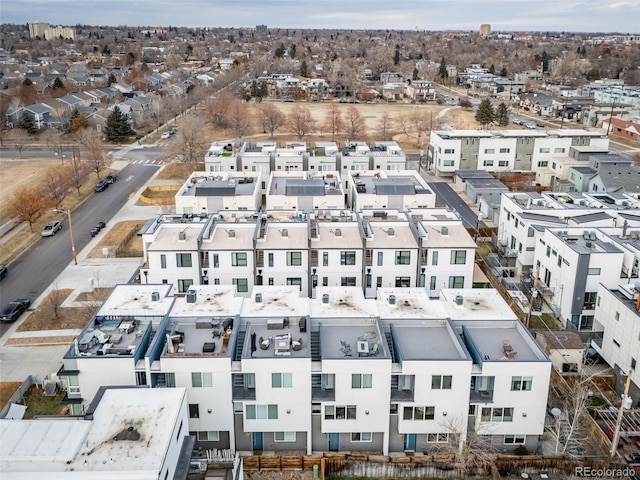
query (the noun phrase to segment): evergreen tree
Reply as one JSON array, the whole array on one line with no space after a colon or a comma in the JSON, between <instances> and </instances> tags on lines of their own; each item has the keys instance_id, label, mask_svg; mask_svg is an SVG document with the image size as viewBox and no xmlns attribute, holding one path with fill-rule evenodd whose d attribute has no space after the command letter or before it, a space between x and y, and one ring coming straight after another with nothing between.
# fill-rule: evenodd
<instances>
[{"instance_id":1,"label":"evergreen tree","mask_svg":"<svg viewBox=\"0 0 640 480\"><path fill-rule=\"evenodd\" d=\"M251 91L250 96L253 97L259 97L259 92L258 88L257 83L254 79L251 83Z\"/></svg>"},{"instance_id":2,"label":"evergreen tree","mask_svg":"<svg viewBox=\"0 0 640 480\"><path fill-rule=\"evenodd\" d=\"M26 131L30 134L33 134L37 132L37 128L34 120L32 116L25 112L21 116L17 125L18 128Z\"/></svg>"},{"instance_id":3,"label":"evergreen tree","mask_svg":"<svg viewBox=\"0 0 640 480\"><path fill-rule=\"evenodd\" d=\"M116 105L107 119L104 131L106 137L109 141L116 142L122 141L136 133L131 128L126 117Z\"/></svg>"},{"instance_id":4,"label":"evergreen tree","mask_svg":"<svg viewBox=\"0 0 640 480\"><path fill-rule=\"evenodd\" d=\"M308 66L305 60L303 60L300 70L300 75L303 77L308 77Z\"/></svg>"},{"instance_id":5,"label":"evergreen tree","mask_svg":"<svg viewBox=\"0 0 640 480\"><path fill-rule=\"evenodd\" d=\"M503 101L498 106L497 112L495 114L495 118L500 126L507 126L509 123L509 114L507 105Z\"/></svg>"},{"instance_id":6,"label":"evergreen tree","mask_svg":"<svg viewBox=\"0 0 640 480\"><path fill-rule=\"evenodd\" d=\"M296 44L292 44L289 50L289 55L291 59L295 58L297 52L296 51Z\"/></svg>"},{"instance_id":7,"label":"evergreen tree","mask_svg":"<svg viewBox=\"0 0 640 480\"><path fill-rule=\"evenodd\" d=\"M399 45L396 45L396 47L394 55L394 65L399 65L400 61L400 49Z\"/></svg>"},{"instance_id":8,"label":"evergreen tree","mask_svg":"<svg viewBox=\"0 0 640 480\"><path fill-rule=\"evenodd\" d=\"M260 91L260 95L262 98L266 98L268 95L268 90L267 83L264 81L261 82Z\"/></svg>"},{"instance_id":9,"label":"evergreen tree","mask_svg":"<svg viewBox=\"0 0 640 480\"><path fill-rule=\"evenodd\" d=\"M412 79L415 80L419 80L419 69L418 71L417 67L414 67L413 73L412 75Z\"/></svg>"},{"instance_id":10,"label":"evergreen tree","mask_svg":"<svg viewBox=\"0 0 640 480\"><path fill-rule=\"evenodd\" d=\"M114 83L118 83L117 82L115 75L112 73L110 73L110 74L107 81L108 86L110 86Z\"/></svg>"},{"instance_id":11,"label":"evergreen tree","mask_svg":"<svg viewBox=\"0 0 640 480\"><path fill-rule=\"evenodd\" d=\"M475 120L482 125L483 128L493 122L495 116L493 107L491 103L488 99L483 99L481 102L475 115Z\"/></svg>"},{"instance_id":12,"label":"evergreen tree","mask_svg":"<svg viewBox=\"0 0 640 480\"><path fill-rule=\"evenodd\" d=\"M443 83L448 77L448 74L444 57L442 57L440 64L438 75L441 79Z\"/></svg>"},{"instance_id":13,"label":"evergreen tree","mask_svg":"<svg viewBox=\"0 0 640 480\"><path fill-rule=\"evenodd\" d=\"M501 71L500 72L500 76L503 77L507 77L508 73L506 67L503 67Z\"/></svg>"},{"instance_id":14,"label":"evergreen tree","mask_svg":"<svg viewBox=\"0 0 640 480\"><path fill-rule=\"evenodd\" d=\"M64 85L60 77L56 77L53 84L53 89L64 89Z\"/></svg>"},{"instance_id":15,"label":"evergreen tree","mask_svg":"<svg viewBox=\"0 0 640 480\"><path fill-rule=\"evenodd\" d=\"M23 85L28 86L34 85L33 84L33 83L28 77L23 81Z\"/></svg>"},{"instance_id":16,"label":"evergreen tree","mask_svg":"<svg viewBox=\"0 0 640 480\"><path fill-rule=\"evenodd\" d=\"M285 50L284 44L281 43L280 46L277 47L274 53L274 54L277 58L281 58L284 56Z\"/></svg>"},{"instance_id":17,"label":"evergreen tree","mask_svg":"<svg viewBox=\"0 0 640 480\"><path fill-rule=\"evenodd\" d=\"M495 75L495 68L494 64L491 64L488 70L489 73L493 75L494 73Z\"/></svg>"}]
</instances>

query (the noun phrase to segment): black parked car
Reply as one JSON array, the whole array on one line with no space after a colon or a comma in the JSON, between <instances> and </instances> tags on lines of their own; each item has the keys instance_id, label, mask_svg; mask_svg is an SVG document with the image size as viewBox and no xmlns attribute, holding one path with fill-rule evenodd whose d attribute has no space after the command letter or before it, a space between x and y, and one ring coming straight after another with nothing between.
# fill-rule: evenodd
<instances>
[{"instance_id":1,"label":"black parked car","mask_svg":"<svg viewBox=\"0 0 640 480\"><path fill-rule=\"evenodd\" d=\"M108 188L109 184L106 180L101 180L96 184L95 189L96 192L101 192Z\"/></svg>"},{"instance_id":2,"label":"black parked car","mask_svg":"<svg viewBox=\"0 0 640 480\"><path fill-rule=\"evenodd\" d=\"M110 173L104 180L105 181L109 184L111 184L118 180L118 176L114 173Z\"/></svg>"},{"instance_id":3,"label":"black parked car","mask_svg":"<svg viewBox=\"0 0 640 480\"><path fill-rule=\"evenodd\" d=\"M99 229L96 225L90 232L91 237L95 237L100 231L100 227Z\"/></svg>"},{"instance_id":4,"label":"black parked car","mask_svg":"<svg viewBox=\"0 0 640 480\"><path fill-rule=\"evenodd\" d=\"M8 268L4 265L0 265L0 279L1 279L5 278L8 274Z\"/></svg>"},{"instance_id":5,"label":"black parked car","mask_svg":"<svg viewBox=\"0 0 640 480\"><path fill-rule=\"evenodd\" d=\"M12 322L18 319L23 312L27 310L31 303L30 299L21 298L8 303L5 307L0 314L0 321L5 322Z\"/></svg>"}]
</instances>

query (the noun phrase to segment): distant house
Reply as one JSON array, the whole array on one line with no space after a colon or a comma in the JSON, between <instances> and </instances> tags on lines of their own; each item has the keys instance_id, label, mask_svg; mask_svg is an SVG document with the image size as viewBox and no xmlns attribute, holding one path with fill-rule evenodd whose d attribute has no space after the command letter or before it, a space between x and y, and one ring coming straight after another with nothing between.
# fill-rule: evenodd
<instances>
[{"instance_id":1,"label":"distant house","mask_svg":"<svg viewBox=\"0 0 640 480\"><path fill-rule=\"evenodd\" d=\"M17 122L12 124L15 129L18 123L21 116L25 114L30 116L33 120L35 124L36 128L41 129L45 127L48 119L51 115L51 110L44 105L40 103L36 104L33 104L22 108L17 114Z\"/></svg>"},{"instance_id":2,"label":"distant house","mask_svg":"<svg viewBox=\"0 0 640 480\"><path fill-rule=\"evenodd\" d=\"M542 116L551 116L554 112L554 98L545 94L535 93L530 94L522 94L520 97L520 108L527 112Z\"/></svg>"},{"instance_id":3,"label":"distant house","mask_svg":"<svg viewBox=\"0 0 640 480\"><path fill-rule=\"evenodd\" d=\"M614 117L610 117L603 121L601 127L616 136L636 142L640 142L640 124L624 120Z\"/></svg>"},{"instance_id":4,"label":"distant house","mask_svg":"<svg viewBox=\"0 0 640 480\"><path fill-rule=\"evenodd\" d=\"M414 100L435 100L435 89L430 81L424 80L408 80L407 84L405 87L405 94L410 98Z\"/></svg>"}]
</instances>

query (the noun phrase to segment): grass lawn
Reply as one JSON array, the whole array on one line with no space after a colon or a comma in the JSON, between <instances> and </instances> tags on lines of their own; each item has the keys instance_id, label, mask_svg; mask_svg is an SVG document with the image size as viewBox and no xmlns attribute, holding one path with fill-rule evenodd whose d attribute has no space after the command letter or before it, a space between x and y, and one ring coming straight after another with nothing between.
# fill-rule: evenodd
<instances>
[{"instance_id":1,"label":"grass lawn","mask_svg":"<svg viewBox=\"0 0 640 480\"><path fill-rule=\"evenodd\" d=\"M550 330L564 329L564 327L557 321L553 315L546 313L539 315L531 315L529 327L531 329L552 329Z\"/></svg>"},{"instance_id":2,"label":"grass lawn","mask_svg":"<svg viewBox=\"0 0 640 480\"><path fill-rule=\"evenodd\" d=\"M61 392L55 396L45 396L41 388L32 386L24 396L24 400L27 407L24 418L29 419L42 415L62 415L67 408L66 405L62 405L62 399L64 398L65 392Z\"/></svg>"}]
</instances>

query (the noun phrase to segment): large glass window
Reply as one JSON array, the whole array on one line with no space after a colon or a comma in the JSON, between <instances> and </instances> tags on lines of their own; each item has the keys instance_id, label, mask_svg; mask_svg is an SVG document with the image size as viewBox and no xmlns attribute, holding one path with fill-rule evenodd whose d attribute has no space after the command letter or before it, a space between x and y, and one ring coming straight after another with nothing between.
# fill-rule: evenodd
<instances>
[{"instance_id":1,"label":"large glass window","mask_svg":"<svg viewBox=\"0 0 640 480\"><path fill-rule=\"evenodd\" d=\"M192 264L191 253L176 253L176 263L177 267L192 267Z\"/></svg>"},{"instance_id":2,"label":"large glass window","mask_svg":"<svg viewBox=\"0 0 640 480\"><path fill-rule=\"evenodd\" d=\"M200 388L201 387L212 387L212 372L192 372L191 376L192 378L192 387Z\"/></svg>"},{"instance_id":3,"label":"large glass window","mask_svg":"<svg viewBox=\"0 0 640 480\"><path fill-rule=\"evenodd\" d=\"M402 287L406 288L411 286L411 278L409 277L395 277L395 286L398 287Z\"/></svg>"},{"instance_id":4,"label":"large glass window","mask_svg":"<svg viewBox=\"0 0 640 480\"><path fill-rule=\"evenodd\" d=\"M272 253L268 253L268 266L270 267L274 267L274 254Z\"/></svg>"},{"instance_id":5,"label":"large glass window","mask_svg":"<svg viewBox=\"0 0 640 480\"><path fill-rule=\"evenodd\" d=\"M435 406L408 406L403 408L403 420L433 420L435 417Z\"/></svg>"},{"instance_id":6,"label":"large glass window","mask_svg":"<svg viewBox=\"0 0 640 480\"><path fill-rule=\"evenodd\" d=\"M292 373L272 373L272 388L292 388Z\"/></svg>"},{"instance_id":7,"label":"large glass window","mask_svg":"<svg viewBox=\"0 0 640 480\"><path fill-rule=\"evenodd\" d=\"M432 375L432 389L436 389L449 390L452 388L452 375Z\"/></svg>"},{"instance_id":8,"label":"large glass window","mask_svg":"<svg viewBox=\"0 0 640 480\"><path fill-rule=\"evenodd\" d=\"M178 292L181 293L185 293L193 284L193 280L191 279L179 279L177 280L178 286Z\"/></svg>"},{"instance_id":9,"label":"large glass window","mask_svg":"<svg viewBox=\"0 0 640 480\"><path fill-rule=\"evenodd\" d=\"M395 254L395 264L398 265L409 265L410 263L410 251L396 251Z\"/></svg>"},{"instance_id":10,"label":"large glass window","mask_svg":"<svg viewBox=\"0 0 640 480\"><path fill-rule=\"evenodd\" d=\"M357 389L368 389L372 388L372 374L352 374L352 388Z\"/></svg>"},{"instance_id":11,"label":"large glass window","mask_svg":"<svg viewBox=\"0 0 640 480\"><path fill-rule=\"evenodd\" d=\"M248 292L248 279L246 278L233 278L232 280L232 284L236 286L239 293Z\"/></svg>"},{"instance_id":12,"label":"large glass window","mask_svg":"<svg viewBox=\"0 0 640 480\"><path fill-rule=\"evenodd\" d=\"M371 442L372 440L372 433L370 432L355 432L351 433L351 441L354 442Z\"/></svg>"},{"instance_id":13,"label":"large glass window","mask_svg":"<svg viewBox=\"0 0 640 480\"><path fill-rule=\"evenodd\" d=\"M450 263L453 264L465 264L466 262L466 253L468 253L464 250L455 250L451 251L451 256Z\"/></svg>"},{"instance_id":14,"label":"large glass window","mask_svg":"<svg viewBox=\"0 0 640 480\"><path fill-rule=\"evenodd\" d=\"M162 269L166 269L167 267L166 258L166 254L161 254L160 257L161 267Z\"/></svg>"},{"instance_id":15,"label":"large glass window","mask_svg":"<svg viewBox=\"0 0 640 480\"><path fill-rule=\"evenodd\" d=\"M245 252L233 252L232 255L232 266L247 266L247 253Z\"/></svg>"},{"instance_id":16,"label":"large glass window","mask_svg":"<svg viewBox=\"0 0 640 480\"><path fill-rule=\"evenodd\" d=\"M325 413L324 418L328 420L332 420L351 419L356 419L356 406L354 405L339 406L335 405L325 405Z\"/></svg>"},{"instance_id":17,"label":"large glass window","mask_svg":"<svg viewBox=\"0 0 640 480\"><path fill-rule=\"evenodd\" d=\"M511 382L511 391L531 391L532 387L532 377L528 376L525 377L521 376L513 376Z\"/></svg>"},{"instance_id":18,"label":"large glass window","mask_svg":"<svg viewBox=\"0 0 640 480\"><path fill-rule=\"evenodd\" d=\"M246 419L278 419L278 406L274 404L268 405L246 405Z\"/></svg>"},{"instance_id":19,"label":"large glass window","mask_svg":"<svg viewBox=\"0 0 640 480\"><path fill-rule=\"evenodd\" d=\"M377 252L377 264L378 266L382 266L383 264L383 252L379 251L381 252Z\"/></svg>"},{"instance_id":20,"label":"large glass window","mask_svg":"<svg viewBox=\"0 0 640 480\"><path fill-rule=\"evenodd\" d=\"M274 432L274 441L277 442L295 442L296 440L296 432Z\"/></svg>"},{"instance_id":21,"label":"large glass window","mask_svg":"<svg viewBox=\"0 0 640 480\"><path fill-rule=\"evenodd\" d=\"M450 276L449 279L449 288L464 288L464 276Z\"/></svg>"},{"instance_id":22,"label":"large glass window","mask_svg":"<svg viewBox=\"0 0 640 480\"><path fill-rule=\"evenodd\" d=\"M286 255L287 265L290 266L301 266L302 264L302 252L287 252Z\"/></svg>"},{"instance_id":23,"label":"large glass window","mask_svg":"<svg viewBox=\"0 0 640 480\"><path fill-rule=\"evenodd\" d=\"M341 277L341 286L356 286L356 277Z\"/></svg>"},{"instance_id":24,"label":"large glass window","mask_svg":"<svg viewBox=\"0 0 640 480\"><path fill-rule=\"evenodd\" d=\"M351 266L356 264L356 252L354 251L342 251L340 255L341 261L341 265L344 266Z\"/></svg>"},{"instance_id":25,"label":"large glass window","mask_svg":"<svg viewBox=\"0 0 640 480\"><path fill-rule=\"evenodd\" d=\"M219 441L219 431L198 431L197 434L197 440L200 441Z\"/></svg>"}]
</instances>

